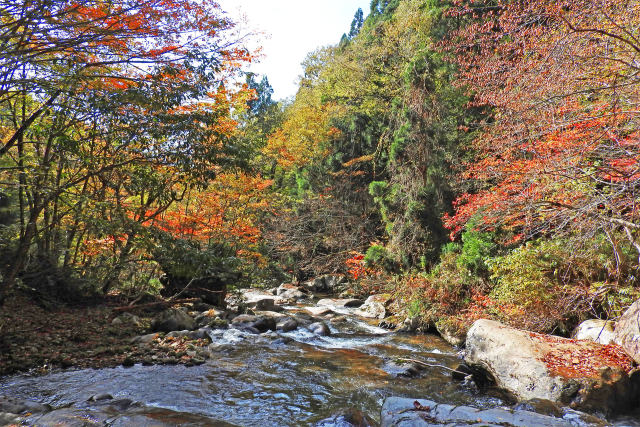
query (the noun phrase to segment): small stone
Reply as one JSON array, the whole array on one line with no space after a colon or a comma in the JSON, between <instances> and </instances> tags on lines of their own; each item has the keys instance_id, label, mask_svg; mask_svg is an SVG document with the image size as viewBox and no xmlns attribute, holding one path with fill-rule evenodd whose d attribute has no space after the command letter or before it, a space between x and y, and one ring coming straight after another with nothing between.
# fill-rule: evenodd
<instances>
[{"instance_id":1,"label":"small stone","mask_svg":"<svg viewBox=\"0 0 640 427\"><path fill-rule=\"evenodd\" d=\"M113 396L111 394L105 393L101 393L103 394L98 394L90 397L87 401L92 402L100 401L104 400L108 400L113 399Z\"/></svg>"},{"instance_id":2,"label":"small stone","mask_svg":"<svg viewBox=\"0 0 640 427\"><path fill-rule=\"evenodd\" d=\"M130 356L128 356L123 360L122 365L124 367L133 367L135 364L135 360Z\"/></svg>"}]
</instances>

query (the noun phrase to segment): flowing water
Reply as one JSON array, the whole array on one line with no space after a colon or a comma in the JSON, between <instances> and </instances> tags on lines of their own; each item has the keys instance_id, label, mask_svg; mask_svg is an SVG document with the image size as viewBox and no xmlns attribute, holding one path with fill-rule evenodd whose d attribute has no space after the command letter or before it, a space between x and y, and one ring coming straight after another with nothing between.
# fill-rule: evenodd
<instances>
[{"instance_id":1,"label":"flowing water","mask_svg":"<svg viewBox=\"0 0 640 427\"><path fill-rule=\"evenodd\" d=\"M349 315L344 323L330 325L333 335L325 337L316 336L301 328L289 333L272 333L253 335L233 329L213 331L212 336L216 357L199 367L161 366L64 371L41 376L16 376L0 380L0 394L32 399L58 407L85 400L92 395L108 393L117 398L128 398L153 407L168 409L167 414L179 412L201 417L200 425L283 426L312 425L344 409L355 408L378 420L383 398L390 396L425 398L445 403L476 406L486 408L504 404L502 400L462 382L452 381L450 369L455 368L459 362L455 349L436 336L416 336L391 333ZM399 358L416 359L430 366L413 378L398 376L403 370Z\"/></svg>"}]
</instances>

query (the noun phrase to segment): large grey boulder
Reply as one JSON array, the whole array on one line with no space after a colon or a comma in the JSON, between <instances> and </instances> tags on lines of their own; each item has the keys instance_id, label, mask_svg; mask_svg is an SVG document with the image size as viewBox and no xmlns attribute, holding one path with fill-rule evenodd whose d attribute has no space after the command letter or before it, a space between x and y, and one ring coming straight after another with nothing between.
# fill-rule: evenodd
<instances>
[{"instance_id":1,"label":"large grey boulder","mask_svg":"<svg viewBox=\"0 0 640 427\"><path fill-rule=\"evenodd\" d=\"M498 386L510 392L520 400L545 399L577 409L607 413L622 411L636 406L640 395L640 377L637 373L630 376L631 361L618 346L605 346L593 342L566 339L514 329L493 321L482 319L475 322L467 334L465 357L466 363L489 374L496 382Z\"/></svg>"},{"instance_id":2,"label":"large grey boulder","mask_svg":"<svg viewBox=\"0 0 640 427\"><path fill-rule=\"evenodd\" d=\"M615 342L614 337L615 339L614 332L615 322L597 319L591 319L583 322L574 329L571 336L573 339L593 341L604 345L608 345Z\"/></svg>"},{"instance_id":3,"label":"large grey boulder","mask_svg":"<svg viewBox=\"0 0 640 427\"><path fill-rule=\"evenodd\" d=\"M627 353L635 360L635 362L640 364L640 300L638 300L625 311L618 321L615 328L614 335L615 342L624 348Z\"/></svg>"},{"instance_id":4,"label":"large grey boulder","mask_svg":"<svg viewBox=\"0 0 640 427\"><path fill-rule=\"evenodd\" d=\"M451 426L485 426L496 427L500 426L523 427L567 427L579 425L586 426L595 424L581 423L576 423L574 416L569 419L552 417L528 411L510 410L497 408L484 410L472 407L447 405L424 399L411 399L395 397L388 397L384 402L381 412L381 427L410 427Z\"/></svg>"},{"instance_id":5,"label":"large grey boulder","mask_svg":"<svg viewBox=\"0 0 640 427\"><path fill-rule=\"evenodd\" d=\"M196 327L196 323L194 319L186 313L180 309L170 308L158 314L151 322L151 332L168 332L186 330L192 330Z\"/></svg>"}]
</instances>

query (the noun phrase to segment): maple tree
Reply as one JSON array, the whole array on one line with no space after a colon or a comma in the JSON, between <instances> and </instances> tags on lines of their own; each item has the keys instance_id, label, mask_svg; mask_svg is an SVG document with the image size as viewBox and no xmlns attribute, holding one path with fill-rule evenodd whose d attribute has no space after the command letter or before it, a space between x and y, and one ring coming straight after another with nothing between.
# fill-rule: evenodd
<instances>
[{"instance_id":1,"label":"maple tree","mask_svg":"<svg viewBox=\"0 0 640 427\"><path fill-rule=\"evenodd\" d=\"M10 3L3 11L0 33L3 37L3 65L0 75L0 106L6 118L0 124L0 157L8 166L0 172L17 195L20 211L19 243L8 266L0 298L25 266L34 240L38 243L37 250L57 265L57 253L64 252L64 265L71 263L83 240L119 236L111 241L119 245L119 266L123 265L136 244L139 225L160 214L194 186L205 184L215 176L213 165L239 167L240 157L231 137L238 125L231 112L242 110L253 94L248 88L227 83L252 56L239 42L231 23L215 3L185 0L156 0L139 2L43 1ZM104 290L108 289L114 278L107 278ZM111 272L116 277L120 267Z\"/></svg>"},{"instance_id":2,"label":"maple tree","mask_svg":"<svg viewBox=\"0 0 640 427\"><path fill-rule=\"evenodd\" d=\"M483 2L459 1L451 13L465 23L445 47L460 68L460 85L466 86L473 95L472 105L491 108L491 119L479 124L481 132L472 145L478 156L465 166L464 178L475 180L477 191L462 195L456 203L456 215L446 219L454 235L472 218L487 230L502 227L514 230L516 238L549 232L555 233L565 231L588 237L598 232L607 233L616 247L615 233L622 233L640 254L638 196L640 185L640 139L637 131L638 115L635 106L638 94L637 57L640 52L638 28L640 10L636 2L600 0L554 1L537 0L529 2Z\"/></svg>"}]
</instances>

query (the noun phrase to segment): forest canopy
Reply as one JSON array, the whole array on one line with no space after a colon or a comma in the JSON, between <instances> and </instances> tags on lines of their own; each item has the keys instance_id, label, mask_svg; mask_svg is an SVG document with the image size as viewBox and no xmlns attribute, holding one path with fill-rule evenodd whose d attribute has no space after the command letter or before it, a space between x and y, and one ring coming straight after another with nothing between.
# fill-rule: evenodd
<instances>
[{"instance_id":1,"label":"forest canopy","mask_svg":"<svg viewBox=\"0 0 640 427\"><path fill-rule=\"evenodd\" d=\"M275 102L268 77L245 72L243 67L255 58L218 5L200 0L111 2L43 0L9 4L2 10L0 86L0 247L1 296L20 286L49 296L86 292L163 293L167 296L195 278L237 286L271 286L282 281L305 281L329 272L348 276L353 296L382 290L392 293L400 311L441 328L463 328L478 317L491 317L540 331L566 330L584 316L612 317L637 296L640 258L640 146L637 105L640 8L635 1L373 0L369 11L356 10L352 23L335 45L322 47L308 54L296 96L291 101Z\"/></svg>"}]
</instances>

